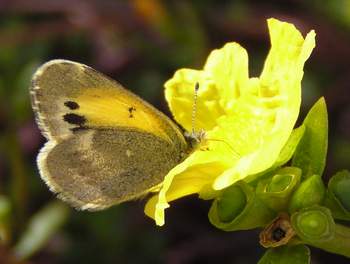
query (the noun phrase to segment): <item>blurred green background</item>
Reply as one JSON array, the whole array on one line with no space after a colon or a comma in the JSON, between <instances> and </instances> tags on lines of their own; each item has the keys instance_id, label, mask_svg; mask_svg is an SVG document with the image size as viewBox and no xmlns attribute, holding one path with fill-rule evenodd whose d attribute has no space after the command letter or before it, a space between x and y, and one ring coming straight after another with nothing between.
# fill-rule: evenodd
<instances>
[{"instance_id":1,"label":"blurred green background","mask_svg":"<svg viewBox=\"0 0 350 264\"><path fill-rule=\"evenodd\" d=\"M43 62L56 58L68 59L87 64L117 80L164 112L169 114L163 95L163 83L170 78L176 69L187 67L200 69L211 49L221 47L225 42L237 41L247 49L250 57L250 76L258 76L269 47L266 19L272 17L294 23L304 34L314 28L317 34L317 46L306 65L303 83L303 99L301 120L314 102L321 96L325 96L328 107L330 123L330 142L326 172L326 181L338 168L350 169L350 0L323 0L211 1L207 0L187 1L133 0L129 1L105 0L63 0L59 1L37 0L0 0L0 238L0 263L248 263L256 263L265 250L258 245L258 231L225 233L210 225L206 216L211 203L191 197L174 202L167 214L165 227L159 228L143 214L144 201L130 202L98 213L78 212L59 202L40 179L35 162L36 156L44 141L34 121L29 99L28 89L32 73ZM347 259L313 249L312 256L314 263L350 263Z\"/></svg>"}]
</instances>

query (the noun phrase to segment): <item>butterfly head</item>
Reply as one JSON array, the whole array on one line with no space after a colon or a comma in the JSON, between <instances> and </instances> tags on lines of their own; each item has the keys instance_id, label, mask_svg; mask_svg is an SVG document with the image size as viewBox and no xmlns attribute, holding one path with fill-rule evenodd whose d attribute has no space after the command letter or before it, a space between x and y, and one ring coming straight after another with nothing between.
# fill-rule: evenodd
<instances>
[{"instance_id":1,"label":"butterfly head","mask_svg":"<svg viewBox=\"0 0 350 264\"><path fill-rule=\"evenodd\" d=\"M202 129L198 131L191 130L193 131L191 132L186 132L184 135L187 142L192 150L195 149L205 141L206 141L206 132Z\"/></svg>"}]
</instances>

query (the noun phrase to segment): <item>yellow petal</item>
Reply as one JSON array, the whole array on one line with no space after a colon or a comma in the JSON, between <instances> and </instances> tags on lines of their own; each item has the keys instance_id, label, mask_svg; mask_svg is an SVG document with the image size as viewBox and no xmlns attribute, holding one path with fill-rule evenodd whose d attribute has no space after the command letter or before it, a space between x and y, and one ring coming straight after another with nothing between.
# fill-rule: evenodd
<instances>
[{"instance_id":1,"label":"yellow petal","mask_svg":"<svg viewBox=\"0 0 350 264\"><path fill-rule=\"evenodd\" d=\"M282 148L286 142L294 126L299 113L301 97L301 81L303 74L303 66L305 61L309 56L315 45L315 33L312 31L308 34L305 40L293 25L273 19L269 19L268 22L272 46L268 56L262 73L260 79L251 79L239 101L235 106L235 112L229 117L233 121L225 120L221 126L225 130L231 131L236 141L231 144L242 154L249 153L248 157L244 157L243 164L241 160L233 167L218 177L213 185L213 189L221 189L226 187L243 178L248 175L260 172L270 167L276 160Z\"/></svg>"},{"instance_id":2,"label":"yellow petal","mask_svg":"<svg viewBox=\"0 0 350 264\"><path fill-rule=\"evenodd\" d=\"M214 190L221 190L228 187L229 186L238 181L241 180L245 179L247 175L250 175L250 168L257 162L259 162L258 156L259 154L258 152L254 152L249 155L247 155L241 158L236 164L236 165L226 170L220 175L216 178L212 186Z\"/></svg>"},{"instance_id":3,"label":"yellow petal","mask_svg":"<svg viewBox=\"0 0 350 264\"><path fill-rule=\"evenodd\" d=\"M216 87L209 75L202 71L187 69L179 69L172 78L165 83L165 96L175 120L188 131L192 131L192 117L195 88L197 82L199 85L198 98L196 108L195 129L198 130L203 129L207 131L213 128L216 124L216 119L224 113L224 109L220 105L220 96Z\"/></svg>"},{"instance_id":4,"label":"yellow petal","mask_svg":"<svg viewBox=\"0 0 350 264\"><path fill-rule=\"evenodd\" d=\"M214 50L211 52L204 67L204 71L210 74L214 82L218 88L220 93L221 98L221 102L224 103L223 108L227 110L227 111L233 107L229 104L235 99L239 98L241 91L244 87L249 78L248 71L248 55L245 49L237 43L232 42L225 44L223 48Z\"/></svg>"},{"instance_id":5,"label":"yellow petal","mask_svg":"<svg viewBox=\"0 0 350 264\"><path fill-rule=\"evenodd\" d=\"M178 172L184 168L181 166L168 174L164 180L164 185L159 194L152 197L147 203L145 209L145 214L156 220L156 224L161 226L164 225L164 210L169 207L168 202L195 193L199 193L203 190L206 197L210 196L209 191L206 187L210 186L214 178L225 170L225 167L218 163L210 163L206 164L200 164L192 166L179 173Z\"/></svg>"},{"instance_id":6,"label":"yellow petal","mask_svg":"<svg viewBox=\"0 0 350 264\"><path fill-rule=\"evenodd\" d=\"M310 31L304 40L299 31L291 24L273 19L269 19L268 24L271 41L271 49L265 62L264 68L260 77L260 83L261 87L260 92L262 100L267 102L275 98L275 105L270 106L270 110L275 108L275 123L273 128L266 136L266 138L259 154L261 160L260 165L250 169L251 174L259 172L269 167L274 163L292 131L299 114L301 99L301 82L303 75L303 69L305 61L307 60L315 46L315 31Z\"/></svg>"},{"instance_id":7,"label":"yellow petal","mask_svg":"<svg viewBox=\"0 0 350 264\"><path fill-rule=\"evenodd\" d=\"M171 111L176 121L188 131L192 131L192 116L195 84L198 83L199 87L196 111L196 130L204 129L206 132L215 127L217 118L231 110L234 106L234 101L240 94L245 84L248 80L248 56L246 50L236 43L228 43L223 48L212 51L208 58L203 71L187 69L179 69L171 79L165 83L165 95Z\"/></svg>"}]
</instances>

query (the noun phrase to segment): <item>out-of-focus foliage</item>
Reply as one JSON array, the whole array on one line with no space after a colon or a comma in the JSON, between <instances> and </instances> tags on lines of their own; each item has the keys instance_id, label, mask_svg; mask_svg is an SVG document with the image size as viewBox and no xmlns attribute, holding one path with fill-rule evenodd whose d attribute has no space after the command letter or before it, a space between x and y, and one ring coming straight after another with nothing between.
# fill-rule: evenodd
<instances>
[{"instance_id":1,"label":"out-of-focus foliage","mask_svg":"<svg viewBox=\"0 0 350 264\"><path fill-rule=\"evenodd\" d=\"M56 200L40 179L35 163L36 153L44 141L35 124L30 106L28 88L31 75L36 67L49 59L60 58L75 60L90 65L112 77L168 114L163 95L163 83L172 76L176 69L186 67L200 69L209 51L231 41L237 41L247 48L250 55L250 73L258 75L268 50L266 18L273 17L294 23L305 33L314 28L317 33L317 48L306 66L303 84L303 103L302 110L305 114L319 97L324 95L327 102L330 123L329 148L325 173L328 178L339 168L350 169L350 66L350 5L348 0L307 1L299 0L275 1L242 0L230 1L136 0L128 1L106 0L69 0L55 1L33 0L0 0L0 239L0 263L20 263L15 257L20 243L39 221L50 221L52 225L48 225L34 239L32 252L25 251L31 263L219 263L256 263L263 251L257 247L256 233L224 233L210 226L206 215L211 203L187 200L175 202L173 206L178 208L168 213L166 228L156 228L153 222L143 215L144 201L136 201L96 213L80 212L60 206L47 207ZM319 263L347 263L347 259L315 250L313 260ZM50 220L57 213L61 215L56 220L57 225ZM36 242L40 249L33 248Z\"/></svg>"}]
</instances>

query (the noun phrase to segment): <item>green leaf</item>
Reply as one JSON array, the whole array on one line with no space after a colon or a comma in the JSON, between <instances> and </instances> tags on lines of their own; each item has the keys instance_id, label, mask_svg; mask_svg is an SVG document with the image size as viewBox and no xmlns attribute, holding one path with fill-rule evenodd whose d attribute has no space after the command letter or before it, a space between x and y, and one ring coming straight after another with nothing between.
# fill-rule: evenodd
<instances>
[{"instance_id":1,"label":"green leaf","mask_svg":"<svg viewBox=\"0 0 350 264\"><path fill-rule=\"evenodd\" d=\"M306 179L301 183L299 187L293 194L290 202L289 209L290 212L294 212L302 208L322 203L324 199L326 190L323 182L320 175L313 175Z\"/></svg>"},{"instance_id":2,"label":"green leaf","mask_svg":"<svg viewBox=\"0 0 350 264\"><path fill-rule=\"evenodd\" d=\"M285 245L287 246L283 246L275 248L271 248L267 250L263 257L259 260L258 264L309 264L310 262L310 252L309 248L304 245Z\"/></svg>"},{"instance_id":3,"label":"green leaf","mask_svg":"<svg viewBox=\"0 0 350 264\"><path fill-rule=\"evenodd\" d=\"M324 98L323 97L316 102L307 115L303 123L305 127L305 132L301 140L298 145L293 158L292 162L292 166L298 167L302 169L303 173L303 177L309 177L315 174L322 176L324 170L326 158L328 143L328 119L326 105Z\"/></svg>"}]
</instances>

